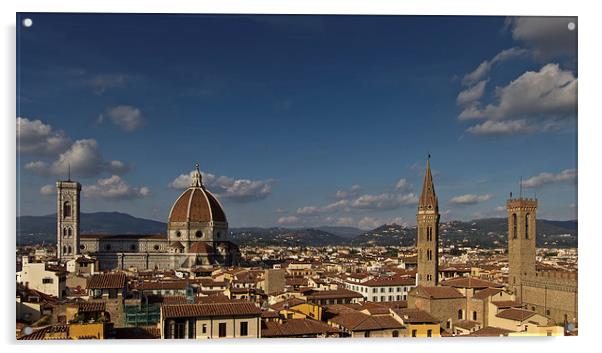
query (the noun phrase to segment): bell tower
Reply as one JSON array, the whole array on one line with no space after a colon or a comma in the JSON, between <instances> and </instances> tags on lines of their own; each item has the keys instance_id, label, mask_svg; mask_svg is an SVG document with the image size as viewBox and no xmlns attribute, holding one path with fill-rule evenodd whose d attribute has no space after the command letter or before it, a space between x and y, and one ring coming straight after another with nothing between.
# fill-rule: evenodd
<instances>
[{"instance_id":1,"label":"bell tower","mask_svg":"<svg viewBox=\"0 0 602 353\"><path fill-rule=\"evenodd\" d=\"M508 246L509 272L508 283L518 298L521 298L521 289L522 279L534 276L536 271L536 215L538 204L537 199L521 198L511 198L507 200L508 224Z\"/></svg>"},{"instance_id":2,"label":"bell tower","mask_svg":"<svg viewBox=\"0 0 602 353\"><path fill-rule=\"evenodd\" d=\"M438 199L435 192L430 165L430 154L428 155L426 171L418 208L417 217L417 249L418 253L417 270L417 285L426 286L437 286L438 282L438 240L440 215L438 209Z\"/></svg>"},{"instance_id":3,"label":"bell tower","mask_svg":"<svg viewBox=\"0 0 602 353\"><path fill-rule=\"evenodd\" d=\"M57 181L56 185L57 189L57 257L61 260L66 260L73 259L79 252L80 241L79 237L80 233L80 202L81 184L68 178L66 181Z\"/></svg>"}]
</instances>

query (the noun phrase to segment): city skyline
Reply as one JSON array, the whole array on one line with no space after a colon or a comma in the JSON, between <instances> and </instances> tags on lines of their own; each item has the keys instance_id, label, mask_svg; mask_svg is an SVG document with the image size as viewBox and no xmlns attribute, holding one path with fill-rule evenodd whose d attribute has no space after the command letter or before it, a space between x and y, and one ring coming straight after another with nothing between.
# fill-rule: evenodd
<instances>
[{"instance_id":1,"label":"city skyline","mask_svg":"<svg viewBox=\"0 0 602 353\"><path fill-rule=\"evenodd\" d=\"M32 28L19 28L18 69L18 190L21 215L45 215L54 212L54 180L65 177L70 164L73 178L83 183L82 211L120 211L165 222L172 202L188 184L194 163L199 162L207 188L216 194L227 209L231 226L292 226L347 225L366 229L390 222L413 224L427 154L432 154L433 173L437 184L442 220L505 216L505 202L509 192L519 193L519 179L523 179L523 195L540 198L540 219L576 219L576 84L576 30L569 31L566 18L350 16L175 16L69 15L70 21L61 21L61 15L25 14L34 20ZM141 35L154 39L148 43L140 41ZM538 34L529 31L536 25Z\"/></svg>"}]
</instances>

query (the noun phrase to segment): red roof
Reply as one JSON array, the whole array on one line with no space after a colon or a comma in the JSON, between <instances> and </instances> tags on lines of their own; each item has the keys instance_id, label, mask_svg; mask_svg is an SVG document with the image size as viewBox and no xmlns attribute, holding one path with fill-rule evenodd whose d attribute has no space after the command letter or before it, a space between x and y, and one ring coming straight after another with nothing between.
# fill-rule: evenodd
<instances>
[{"instance_id":1,"label":"red roof","mask_svg":"<svg viewBox=\"0 0 602 353\"><path fill-rule=\"evenodd\" d=\"M261 310L252 303L246 302L232 302L228 303L196 304L186 304L166 305L162 306L163 318L194 317L211 317L230 316L260 316Z\"/></svg>"},{"instance_id":2,"label":"red roof","mask_svg":"<svg viewBox=\"0 0 602 353\"><path fill-rule=\"evenodd\" d=\"M126 275L123 273L111 273L109 274L97 274L92 276L88 281L86 289L120 289L125 287L126 281Z\"/></svg>"},{"instance_id":3,"label":"red roof","mask_svg":"<svg viewBox=\"0 0 602 353\"><path fill-rule=\"evenodd\" d=\"M212 222L210 221L226 222L225 214L221 206L215 197L203 186L199 187L190 187L179 196L172 208L169 217L169 222Z\"/></svg>"}]
</instances>

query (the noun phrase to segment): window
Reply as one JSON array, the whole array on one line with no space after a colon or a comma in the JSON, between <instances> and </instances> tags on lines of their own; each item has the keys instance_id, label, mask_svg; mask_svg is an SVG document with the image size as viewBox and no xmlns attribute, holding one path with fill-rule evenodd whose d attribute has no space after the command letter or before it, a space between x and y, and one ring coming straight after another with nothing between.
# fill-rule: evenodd
<instances>
[{"instance_id":1,"label":"window","mask_svg":"<svg viewBox=\"0 0 602 353\"><path fill-rule=\"evenodd\" d=\"M106 251L110 251L111 249L111 245L109 244L108 243L105 247Z\"/></svg>"},{"instance_id":2,"label":"window","mask_svg":"<svg viewBox=\"0 0 602 353\"><path fill-rule=\"evenodd\" d=\"M241 322L240 325L240 336L247 336L248 334L248 322Z\"/></svg>"},{"instance_id":3,"label":"window","mask_svg":"<svg viewBox=\"0 0 602 353\"><path fill-rule=\"evenodd\" d=\"M417 330L415 329L413 329L411 334L413 338L414 337L417 337Z\"/></svg>"},{"instance_id":4,"label":"window","mask_svg":"<svg viewBox=\"0 0 602 353\"><path fill-rule=\"evenodd\" d=\"M528 212L525 217L525 238L528 239L529 239L529 221L530 215Z\"/></svg>"},{"instance_id":5,"label":"window","mask_svg":"<svg viewBox=\"0 0 602 353\"><path fill-rule=\"evenodd\" d=\"M53 279L51 278L43 278L42 281L43 284L51 284L53 283Z\"/></svg>"},{"instance_id":6,"label":"window","mask_svg":"<svg viewBox=\"0 0 602 353\"><path fill-rule=\"evenodd\" d=\"M512 222L513 226L512 230L513 234L513 239L516 239L517 237L517 217L515 213L513 214L512 215Z\"/></svg>"},{"instance_id":7,"label":"window","mask_svg":"<svg viewBox=\"0 0 602 353\"><path fill-rule=\"evenodd\" d=\"M197 238L201 238L203 236L203 232L199 230L199 231L196 232L195 235Z\"/></svg>"},{"instance_id":8,"label":"window","mask_svg":"<svg viewBox=\"0 0 602 353\"><path fill-rule=\"evenodd\" d=\"M391 287L389 287L389 291L390 293L393 292L393 288Z\"/></svg>"},{"instance_id":9,"label":"window","mask_svg":"<svg viewBox=\"0 0 602 353\"><path fill-rule=\"evenodd\" d=\"M218 333L219 337L226 337L226 323L219 323L218 329Z\"/></svg>"},{"instance_id":10,"label":"window","mask_svg":"<svg viewBox=\"0 0 602 353\"><path fill-rule=\"evenodd\" d=\"M67 228L64 228L63 231L63 236L66 237L67 237Z\"/></svg>"},{"instance_id":11,"label":"window","mask_svg":"<svg viewBox=\"0 0 602 353\"><path fill-rule=\"evenodd\" d=\"M216 233L216 238L219 239L221 235L221 233L219 232Z\"/></svg>"},{"instance_id":12,"label":"window","mask_svg":"<svg viewBox=\"0 0 602 353\"><path fill-rule=\"evenodd\" d=\"M69 201L65 201L63 205L63 216L64 218L69 217L71 217L71 205Z\"/></svg>"},{"instance_id":13,"label":"window","mask_svg":"<svg viewBox=\"0 0 602 353\"><path fill-rule=\"evenodd\" d=\"M551 330L547 330L546 334L547 332L547 336L552 336L552 331Z\"/></svg>"},{"instance_id":14,"label":"window","mask_svg":"<svg viewBox=\"0 0 602 353\"><path fill-rule=\"evenodd\" d=\"M68 237L71 237L72 235L72 231L71 227L68 227L67 229L67 233Z\"/></svg>"},{"instance_id":15,"label":"window","mask_svg":"<svg viewBox=\"0 0 602 353\"><path fill-rule=\"evenodd\" d=\"M207 324L202 324L202 333L205 334L207 333Z\"/></svg>"},{"instance_id":16,"label":"window","mask_svg":"<svg viewBox=\"0 0 602 353\"><path fill-rule=\"evenodd\" d=\"M83 245L80 245L80 250L85 250L85 245L81 244Z\"/></svg>"},{"instance_id":17,"label":"window","mask_svg":"<svg viewBox=\"0 0 602 353\"><path fill-rule=\"evenodd\" d=\"M188 337L189 339L193 339L196 338L196 321L193 319L189 319L188 322Z\"/></svg>"},{"instance_id":18,"label":"window","mask_svg":"<svg viewBox=\"0 0 602 353\"><path fill-rule=\"evenodd\" d=\"M460 321L463 317L463 314L462 309L460 309L458 311L458 315L457 317Z\"/></svg>"},{"instance_id":19,"label":"window","mask_svg":"<svg viewBox=\"0 0 602 353\"><path fill-rule=\"evenodd\" d=\"M370 337L370 331L365 331L364 336L364 337L368 338L366 337Z\"/></svg>"},{"instance_id":20,"label":"window","mask_svg":"<svg viewBox=\"0 0 602 353\"><path fill-rule=\"evenodd\" d=\"M399 337L399 331L395 330L392 332L392 337Z\"/></svg>"},{"instance_id":21,"label":"window","mask_svg":"<svg viewBox=\"0 0 602 353\"><path fill-rule=\"evenodd\" d=\"M287 313L287 319L293 319L293 313Z\"/></svg>"},{"instance_id":22,"label":"window","mask_svg":"<svg viewBox=\"0 0 602 353\"><path fill-rule=\"evenodd\" d=\"M133 243L130 247L131 251L136 251L136 245L134 244Z\"/></svg>"},{"instance_id":23,"label":"window","mask_svg":"<svg viewBox=\"0 0 602 353\"><path fill-rule=\"evenodd\" d=\"M155 251L157 251L161 248L160 247L159 245L154 245L154 247L153 247Z\"/></svg>"},{"instance_id":24,"label":"window","mask_svg":"<svg viewBox=\"0 0 602 353\"><path fill-rule=\"evenodd\" d=\"M181 237L181 232L179 231L177 231L176 234L177 237Z\"/></svg>"},{"instance_id":25,"label":"window","mask_svg":"<svg viewBox=\"0 0 602 353\"><path fill-rule=\"evenodd\" d=\"M381 296L380 299L381 302L384 302L385 300L385 296Z\"/></svg>"},{"instance_id":26,"label":"window","mask_svg":"<svg viewBox=\"0 0 602 353\"><path fill-rule=\"evenodd\" d=\"M432 337L432 329L428 329L430 330L427 330L427 337Z\"/></svg>"},{"instance_id":27,"label":"window","mask_svg":"<svg viewBox=\"0 0 602 353\"><path fill-rule=\"evenodd\" d=\"M475 321L477 320L477 312L475 311L473 311L473 316L472 320Z\"/></svg>"},{"instance_id":28,"label":"window","mask_svg":"<svg viewBox=\"0 0 602 353\"><path fill-rule=\"evenodd\" d=\"M70 254L72 253L72 247L69 245L67 248L67 253Z\"/></svg>"},{"instance_id":29,"label":"window","mask_svg":"<svg viewBox=\"0 0 602 353\"><path fill-rule=\"evenodd\" d=\"M550 310L548 309L546 309L546 315L549 316L550 314Z\"/></svg>"}]
</instances>

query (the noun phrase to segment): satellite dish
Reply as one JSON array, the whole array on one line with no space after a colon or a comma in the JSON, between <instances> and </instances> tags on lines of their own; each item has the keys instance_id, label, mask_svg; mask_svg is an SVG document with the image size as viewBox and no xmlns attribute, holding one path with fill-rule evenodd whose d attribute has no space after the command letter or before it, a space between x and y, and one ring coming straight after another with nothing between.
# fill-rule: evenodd
<instances>
[{"instance_id":1,"label":"satellite dish","mask_svg":"<svg viewBox=\"0 0 602 353\"><path fill-rule=\"evenodd\" d=\"M30 335L33 331L33 329L31 327L27 326L23 328L23 331L24 335Z\"/></svg>"},{"instance_id":2,"label":"satellite dish","mask_svg":"<svg viewBox=\"0 0 602 353\"><path fill-rule=\"evenodd\" d=\"M574 324L570 323L567 325L567 330L569 331L573 331L575 327Z\"/></svg>"}]
</instances>

